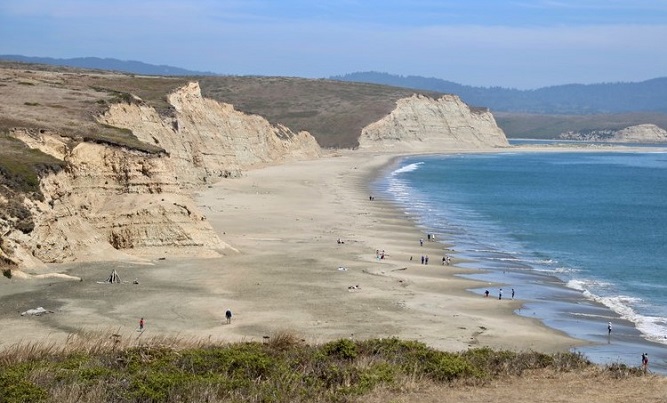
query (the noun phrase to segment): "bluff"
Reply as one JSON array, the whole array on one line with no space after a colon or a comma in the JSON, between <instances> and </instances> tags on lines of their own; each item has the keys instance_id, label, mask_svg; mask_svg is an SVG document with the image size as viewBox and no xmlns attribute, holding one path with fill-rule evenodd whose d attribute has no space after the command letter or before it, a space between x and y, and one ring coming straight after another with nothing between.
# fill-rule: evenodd
<instances>
[{"instance_id":1,"label":"bluff","mask_svg":"<svg viewBox=\"0 0 667 403\"><path fill-rule=\"evenodd\" d=\"M503 132L497 125L493 116L488 110L479 108L472 109L457 96L447 95L435 99L422 95L413 95L412 97L400 99L396 102L396 108L386 117L363 128L359 141L359 148L366 150L425 152L434 152L450 150L473 149L496 147L507 147L509 144Z\"/></svg>"},{"instance_id":2,"label":"bluff","mask_svg":"<svg viewBox=\"0 0 667 403\"><path fill-rule=\"evenodd\" d=\"M190 83L166 96L174 111L167 115L161 114L137 97L126 103L113 104L97 119L103 124L130 130L141 140L162 148L163 152L151 153L110 144L83 141L75 142L57 132L46 129L11 128L10 135L28 145L65 162L66 169L43 176L39 181L44 200L25 198L24 203L31 213L35 224L32 231L25 233L13 227L11 220L1 220L3 259L27 268L40 267L43 263L136 258L196 254L200 256L214 256L234 251L221 241L196 207L191 196L191 190L222 177L239 176L244 169L291 160L318 157L321 151L314 138L306 132L294 133L284 126L273 126L263 118L238 112L231 106L203 98L196 83Z\"/></svg>"},{"instance_id":3,"label":"bluff","mask_svg":"<svg viewBox=\"0 0 667 403\"><path fill-rule=\"evenodd\" d=\"M220 240L193 201L192 192L221 179L241 176L244 170L295 160L317 158L323 154L320 146L328 136L340 136L328 144L347 144L347 148L403 153L503 147L509 144L487 109L469 107L455 96L430 97L378 86L285 78L267 79L232 79L233 87L223 86L230 78L220 77L215 100L202 95L200 84L180 79L136 77L93 72L9 68L0 69L0 158L0 266L38 268L46 263L153 258L167 256L219 256L236 251ZM230 94L244 99L244 112L220 97L233 98ZM315 130L294 132L280 121L288 116L295 127ZM265 107L270 113L272 122L256 111ZM38 172L34 180L20 172ZM27 162L40 153L39 163ZM20 185L35 181L33 187ZM261 101L252 102L254 93Z\"/></svg>"},{"instance_id":4,"label":"bluff","mask_svg":"<svg viewBox=\"0 0 667 403\"><path fill-rule=\"evenodd\" d=\"M569 131L561 134L559 138L568 140L589 141L615 142L622 143L663 143L667 142L667 131L653 124L642 124L628 127L618 130L609 129L603 130L599 130L577 131L578 132Z\"/></svg>"}]
</instances>

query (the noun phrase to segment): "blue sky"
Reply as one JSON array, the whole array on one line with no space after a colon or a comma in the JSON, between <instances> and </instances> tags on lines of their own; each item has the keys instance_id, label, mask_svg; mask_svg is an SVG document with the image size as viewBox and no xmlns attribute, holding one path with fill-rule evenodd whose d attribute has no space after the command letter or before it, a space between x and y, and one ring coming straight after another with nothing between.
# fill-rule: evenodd
<instances>
[{"instance_id":1,"label":"blue sky","mask_svg":"<svg viewBox=\"0 0 667 403\"><path fill-rule=\"evenodd\" d=\"M667 76L667 0L337 0L1 0L0 5L0 53L62 58L97 56L161 64L225 74L298 76L318 78L358 71L379 71L395 74L434 77L469 85L498 86L526 89L569 83L632 82Z\"/></svg>"}]
</instances>

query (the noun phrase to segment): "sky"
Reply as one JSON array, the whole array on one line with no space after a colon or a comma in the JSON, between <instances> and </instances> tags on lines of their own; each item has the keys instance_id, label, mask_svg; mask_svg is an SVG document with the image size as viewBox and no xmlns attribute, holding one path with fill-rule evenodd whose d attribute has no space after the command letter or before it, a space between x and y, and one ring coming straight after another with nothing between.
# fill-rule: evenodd
<instances>
[{"instance_id":1,"label":"sky","mask_svg":"<svg viewBox=\"0 0 667 403\"><path fill-rule=\"evenodd\" d=\"M361 71L375 71L401 75L433 77L468 85L531 89L571 83L636 82L667 75L667 0L299 0L1 0L0 5L0 54L61 58L90 57L114 58L233 75L267 75L321 78Z\"/></svg>"}]
</instances>

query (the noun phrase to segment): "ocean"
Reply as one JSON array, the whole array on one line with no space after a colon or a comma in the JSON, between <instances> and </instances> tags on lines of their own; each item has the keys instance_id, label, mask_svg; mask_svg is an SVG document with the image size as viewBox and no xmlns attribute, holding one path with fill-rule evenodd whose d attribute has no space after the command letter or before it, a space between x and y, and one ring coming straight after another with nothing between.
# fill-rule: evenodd
<instances>
[{"instance_id":1,"label":"ocean","mask_svg":"<svg viewBox=\"0 0 667 403\"><path fill-rule=\"evenodd\" d=\"M469 291L482 295L487 288L494 297L502 287L506 298L513 287L523 306L516 314L537 318L548 326L591 343L576 349L597 363L640 366L642 353L649 353L651 371L667 374L667 154L664 149L645 147L639 152L559 152L503 152L499 153L414 156L403 158L374 184L374 191L392 200L427 232L437 234L437 239L451 245L453 258L465 259L459 266L481 269L480 273L468 276L480 281L480 287ZM612 322L612 333L608 334L607 323Z\"/></svg>"}]
</instances>

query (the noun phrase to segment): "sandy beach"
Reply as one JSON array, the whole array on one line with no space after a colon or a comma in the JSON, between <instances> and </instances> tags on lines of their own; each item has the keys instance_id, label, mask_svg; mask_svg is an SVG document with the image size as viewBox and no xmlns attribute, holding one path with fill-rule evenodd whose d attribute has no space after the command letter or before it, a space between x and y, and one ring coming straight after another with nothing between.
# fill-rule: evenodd
<instances>
[{"instance_id":1,"label":"sandy beach","mask_svg":"<svg viewBox=\"0 0 667 403\"><path fill-rule=\"evenodd\" d=\"M492 285L456 277L475 270L440 263L448 248L441 238L434 242L391 203L381 199L369 200L369 181L393 160L391 155L346 153L321 159L252 170L240 179L222 180L196 196L201 210L224 241L237 250L226 249L220 258L174 258L166 250L161 257L128 262L52 265L48 272L80 277L81 281L52 277L28 280L0 278L0 323L2 330L0 350L19 343L42 343L65 344L71 334L100 337L121 337L130 342L172 336L182 339L225 341L261 341L279 331L289 331L313 344L344 337L357 339L393 337L419 341L448 352L483 346L521 351L559 352L582 347L584 343L543 325L540 321L513 314L523 301L507 299L498 300L496 291L487 298L466 290ZM475 388L435 386L415 389L408 386L401 392L378 390L364 401L496 401L517 402L550 401L586 402L605 394L605 401L661 401L667 392L667 378L655 376L619 379L590 370L585 375L536 373ZM40 316L20 316L21 312L41 306L51 313ZM115 268L123 283L101 284ZM225 310L233 311L232 323L226 324ZM140 318L146 320L144 332L137 332ZM421 255L430 255L429 265L420 264ZM384 251L385 259L376 259L377 251Z\"/></svg>"},{"instance_id":2,"label":"sandy beach","mask_svg":"<svg viewBox=\"0 0 667 403\"><path fill-rule=\"evenodd\" d=\"M481 284L455 276L468 270L441 264L448 247L443 241L429 242L423 232L391 204L378 198L369 201L368 181L392 160L392 155L347 152L316 160L250 170L241 178L222 181L201 192L197 198L200 208L222 239L238 251L225 250L222 258L174 258L166 250L162 258L143 261L53 265L50 270L82 278L82 282L55 278L33 280L1 279L3 336L0 347L23 341L64 340L69 333L81 331L111 332L137 338L161 335L229 340L259 340L280 330L288 330L313 343L343 337L362 338L394 336L423 342L436 348L453 351L479 346L548 352L563 351L583 344L536 321L513 314L522 301L506 298L499 302L495 290L488 299L467 291ZM36 317L21 317L20 312L40 306L54 313ZM98 284L115 268L123 281L120 285ZM140 317L146 320L146 332L135 333ZM231 324L225 324L224 313L228 308L234 315ZM431 257L428 266L420 263L422 254ZM384 252L384 259L376 258L376 251Z\"/></svg>"}]
</instances>

